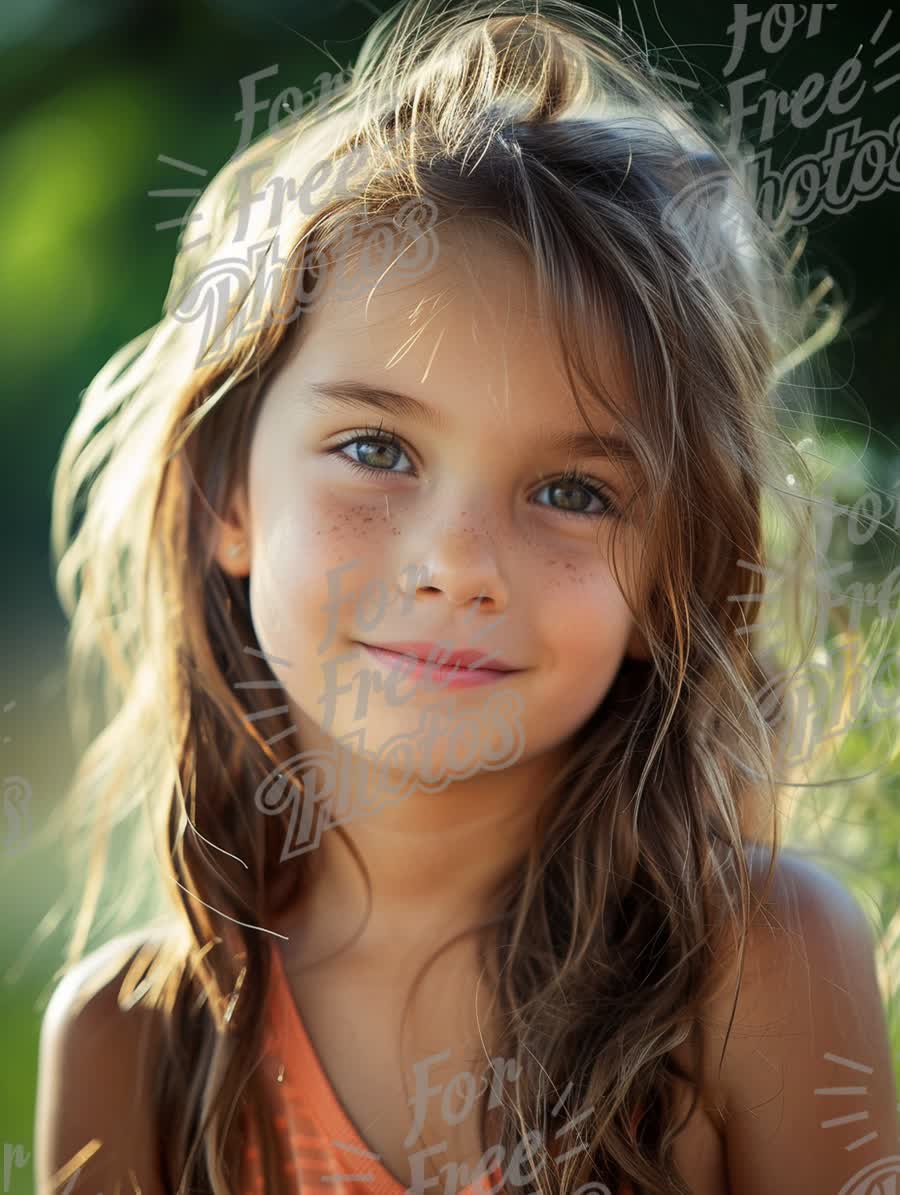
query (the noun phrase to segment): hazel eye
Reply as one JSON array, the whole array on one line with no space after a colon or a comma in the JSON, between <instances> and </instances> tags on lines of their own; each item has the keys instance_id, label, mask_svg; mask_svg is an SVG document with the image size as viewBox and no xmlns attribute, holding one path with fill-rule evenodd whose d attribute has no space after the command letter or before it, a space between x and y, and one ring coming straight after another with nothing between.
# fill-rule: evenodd
<instances>
[{"instance_id":1,"label":"hazel eye","mask_svg":"<svg viewBox=\"0 0 900 1195\"><path fill-rule=\"evenodd\" d=\"M352 467L369 474L396 472L389 464L378 464L379 456L384 460L385 453L389 463L392 453L396 464L396 455L410 459L398 439L393 436L378 432L355 436L334 447L331 451L338 455ZM356 459L345 454L344 450L351 447L357 450L364 459Z\"/></svg>"},{"instance_id":2,"label":"hazel eye","mask_svg":"<svg viewBox=\"0 0 900 1195\"><path fill-rule=\"evenodd\" d=\"M591 518L611 516L617 514L617 508L604 487L597 485L575 470L556 480L545 484L542 489L547 492L576 494L574 510L553 506L551 508L565 515ZM592 498L600 504L600 509L591 510L586 508ZM579 504L578 491L581 491L582 498L587 495L587 504L583 501Z\"/></svg>"}]
</instances>

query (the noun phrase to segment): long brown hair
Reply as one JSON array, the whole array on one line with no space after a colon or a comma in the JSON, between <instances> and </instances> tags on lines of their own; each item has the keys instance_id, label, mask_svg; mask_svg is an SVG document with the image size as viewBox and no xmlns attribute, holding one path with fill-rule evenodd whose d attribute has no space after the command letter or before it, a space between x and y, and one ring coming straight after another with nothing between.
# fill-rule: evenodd
<instances>
[{"instance_id":1,"label":"long brown hair","mask_svg":"<svg viewBox=\"0 0 900 1195\"><path fill-rule=\"evenodd\" d=\"M414 0L377 19L350 78L322 104L274 129L223 167L196 205L207 240L180 248L163 319L116 353L89 386L60 454L52 518L60 597L71 620L71 708L100 712L101 724L77 723L86 744L70 798L96 821L86 889L68 955L71 964L83 951L98 908L112 824L145 810L132 842L141 867L153 850L162 876L155 907L179 932L139 961L134 998L162 1009L167 1027L156 1097L172 1189L221 1195L238 1189L245 1117L260 1143L267 1192L287 1191L258 1063L270 962L266 920L302 889L309 855L279 869L287 816L263 816L250 795L299 748L290 738L268 743L280 725L259 682L273 679L254 633L247 586L217 567L211 544L232 490L243 481L259 403L305 318L290 303L315 289L331 257L381 221L409 230L410 205L433 221L411 239L439 235L442 222L470 220L526 255L572 382L614 415L635 449L643 481L645 562L653 583L633 607L651 659L625 661L606 699L577 734L568 764L545 802L526 864L497 892L503 915L479 939L520 1078L497 1114L505 1158L569 1087L572 1105L596 1109L580 1129L582 1151L535 1174L539 1191L571 1193L586 1182L630 1180L640 1192L687 1192L671 1167L675 1079L694 1081L702 1061L695 1020L724 949L741 955L754 906L746 847L769 830L774 861L782 703L763 702L768 672L749 626L765 587L764 506L782 502L785 474L809 480L790 433L803 422L796 379L809 355L835 336L842 313L832 307L809 329L827 286L806 296L785 237L756 218L740 154L722 149L720 130L702 127L622 30L575 3L480 0L462 5ZM601 385L599 328L615 331L640 411L628 413ZM283 200L299 192L304 202L281 202L273 232L268 203L234 208L243 180L267 176ZM808 522L784 501L781 519L803 550ZM257 252L252 269L234 264L239 223ZM698 1070L686 1075L671 1054L691 1042ZM275 286L255 285L276 259Z\"/></svg>"}]
</instances>

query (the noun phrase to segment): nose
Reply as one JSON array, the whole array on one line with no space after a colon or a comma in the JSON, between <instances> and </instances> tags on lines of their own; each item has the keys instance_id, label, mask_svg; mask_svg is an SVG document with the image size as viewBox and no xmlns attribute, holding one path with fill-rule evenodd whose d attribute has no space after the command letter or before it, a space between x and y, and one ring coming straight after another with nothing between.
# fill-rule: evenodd
<instances>
[{"instance_id":1,"label":"nose","mask_svg":"<svg viewBox=\"0 0 900 1195\"><path fill-rule=\"evenodd\" d=\"M430 546L418 555L415 566L407 566L400 580L401 591L416 601L443 596L452 607L467 607L474 602L495 612L506 609L509 598L508 587L500 569L495 549L488 536L474 534L470 529L454 528L436 535Z\"/></svg>"}]
</instances>

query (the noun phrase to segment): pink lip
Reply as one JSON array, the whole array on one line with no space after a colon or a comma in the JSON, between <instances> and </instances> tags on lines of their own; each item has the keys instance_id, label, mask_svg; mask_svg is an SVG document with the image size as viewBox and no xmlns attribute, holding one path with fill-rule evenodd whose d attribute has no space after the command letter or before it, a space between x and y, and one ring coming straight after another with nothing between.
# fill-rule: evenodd
<instances>
[{"instance_id":1,"label":"pink lip","mask_svg":"<svg viewBox=\"0 0 900 1195\"><path fill-rule=\"evenodd\" d=\"M451 650L439 643L416 641L401 641L368 646L374 646L381 650L415 658L428 663L432 666L445 667L456 665L461 668L475 668L501 672L518 671L516 667L482 649L466 648Z\"/></svg>"},{"instance_id":2,"label":"pink lip","mask_svg":"<svg viewBox=\"0 0 900 1195\"><path fill-rule=\"evenodd\" d=\"M384 646L361 643L379 662L388 667L401 670L415 680L424 680L455 688L496 682L508 673L520 671L497 657L491 657L482 650L464 649L449 651L439 644L402 642ZM490 666L478 667L472 666L481 661ZM428 662L429 653L434 663Z\"/></svg>"}]
</instances>

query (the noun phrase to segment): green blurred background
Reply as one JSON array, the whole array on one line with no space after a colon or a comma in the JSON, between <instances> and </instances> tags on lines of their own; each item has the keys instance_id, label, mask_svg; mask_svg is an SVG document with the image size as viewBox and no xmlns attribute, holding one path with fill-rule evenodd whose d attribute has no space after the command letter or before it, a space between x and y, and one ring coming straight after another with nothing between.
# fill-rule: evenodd
<instances>
[{"instance_id":1,"label":"green blurred background","mask_svg":"<svg viewBox=\"0 0 900 1195\"><path fill-rule=\"evenodd\" d=\"M74 762L63 689L65 624L52 588L48 546L50 479L62 439L87 383L115 349L159 319L188 198L152 196L153 191L203 185L204 179L161 159L188 163L212 176L238 147L241 78L277 65L279 73L258 83L259 96L272 99L289 84L308 91L320 74L348 67L381 6L364 0L4 0L0 8L0 79L6 116L0 136L0 216L4 233L0 261L2 428L6 465L0 476L7 581L3 591L0 733L5 796L15 776L31 785L30 824L37 831L69 782ZM816 395L826 455L835 468L833 494L846 503L875 488L896 499L900 309L897 194L884 188L840 215L822 214L810 225L806 256L812 279L829 272L851 305L842 335L827 351L828 378ZM900 799L895 761L895 715L848 735L836 772L864 778L800 793L791 802L790 840L823 854L867 910L882 942L879 957L895 1051L900 1045L896 1005L889 993L900 977ZM0 1097L0 1141L32 1147L38 1033L52 973L62 958L63 924L36 947L31 937L62 888L63 842L25 851L11 846L17 828L5 798L4 919L0 950L5 1082ZM885 54L900 38L900 19L881 7L843 4L822 16L822 32L810 38L799 28L779 54L763 55L753 35L735 75L765 69L767 84L790 92L816 69L827 78L856 50L866 88L852 112L864 129L888 131L900 108L900 57ZM670 72L701 85L688 93L701 110L730 103L723 70L731 49L732 5L682 0L640 1L623 9L624 24ZM853 578L880 579L894 566L894 537L880 533L860 545L843 523L835 528L829 556L853 561ZM844 119L827 114L804 130L781 117L770 145L774 168L823 148L827 131ZM30 1160L3 1187L14 1192L31 1190ZM759 116L746 120L745 133L755 143ZM615 20L615 5L594 6ZM265 114L258 116L254 136L265 130Z\"/></svg>"}]
</instances>

